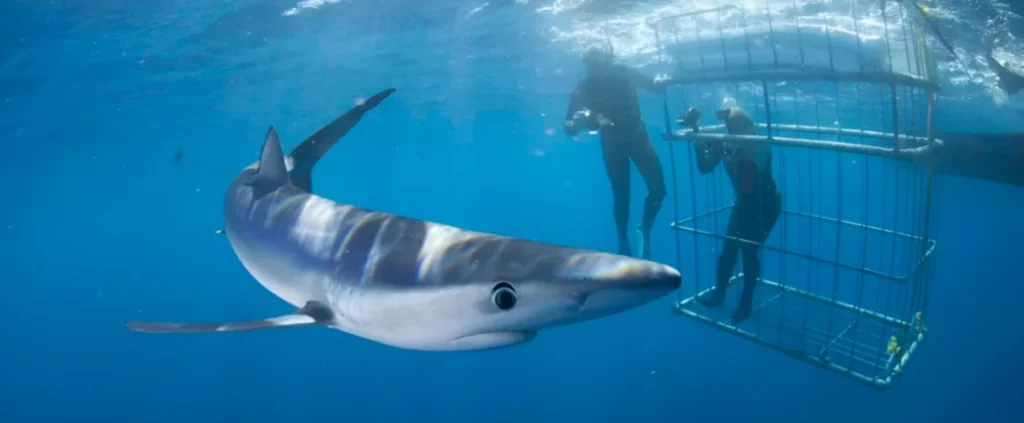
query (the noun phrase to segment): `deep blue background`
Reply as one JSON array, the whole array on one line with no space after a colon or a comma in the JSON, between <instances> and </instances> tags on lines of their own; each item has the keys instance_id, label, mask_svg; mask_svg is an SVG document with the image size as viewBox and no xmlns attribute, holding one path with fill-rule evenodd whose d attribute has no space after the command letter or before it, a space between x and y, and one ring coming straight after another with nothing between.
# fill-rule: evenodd
<instances>
[{"instance_id":1,"label":"deep blue background","mask_svg":"<svg viewBox=\"0 0 1024 423\"><path fill-rule=\"evenodd\" d=\"M286 305L258 286L234 257L226 239L213 233L221 224L222 193L232 175L256 158L267 125L276 125L288 147L351 106L356 99L392 86L399 90L371 114L316 168L318 193L340 201L478 230L593 249L613 250L611 198L595 138L567 139L558 132L567 94L582 72L565 42L551 42L551 26L566 25L573 14L534 13L534 7L490 7L468 18L475 4L386 1L352 8L340 3L282 18L292 1L219 2L9 1L0 4L6 23L0 31L0 126L5 132L0 230L0 422L426 421L800 421L1021 421L1024 417L1021 350L1024 340L1022 246L1021 189L945 176L937 178L935 236L939 243L927 340L895 388L883 394L667 312L674 296L622 315L545 332L531 344L489 352L444 354L398 350L332 331L313 328L204 336L153 336L129 332L122 323L130 319L243 320L290 311ZM1019 116L970 84L945 91L935 125L952 130L1019 131ZM674 262L667 203L655 233L656 260ZM644 95L643 107L653 138L661 130L659 98ZM644 186L635 173L633 215L639 216ZM655 141L667 168L667 144ZM177 148L185 152L179 165L170 159Z\"/></svg>"}]
</instances>

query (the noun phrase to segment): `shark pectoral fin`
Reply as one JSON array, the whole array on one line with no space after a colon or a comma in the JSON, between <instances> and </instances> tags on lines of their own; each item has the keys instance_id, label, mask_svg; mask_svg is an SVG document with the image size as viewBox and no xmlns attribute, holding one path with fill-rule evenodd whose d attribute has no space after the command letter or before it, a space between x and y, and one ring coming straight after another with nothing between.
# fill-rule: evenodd
<instances>
[{"instance_id":1,"label":"shark pectoral fin","mask_svg":"<svg viewBox=\"0 0 1024 423\"><path fill-rule=\"evenodd\" d=\"M320 325L329 324L333 319L333 312L323 303L311 301L294 313L265 319L249 321L198 324L159 322L145 322L131 321L126 323L127 327L135 331L149 333L199 333L243 331L284 327L294 327Z\"/></svg>"},{"instance_id":2,"label":"shark pectoral fin","mask_svg":"<svg viewBox=\"0 0 1024 423\"><path fill-rule=\"evenodd\" d=\"M393 88L389 88L370 97L360 104L354 107L319 130L295 147L289 155L292 161L292 167L290 171L291 181L295 186L307 192L312 192L312 180L311 173L314 166L327 152L333 146L357 124L365 113L374 108L396 90Z\"/></svg>"},{"instance_id":3,"label":"shark pectoral fin","mask_svg":"<svg viewBox=\"0 0 1024 423\"><path fill-rule=\"evenodd\" d=\"M256 171L248 182L248 185L252 187L254 197L259 198L264 196L283 186L289 182L289 177L279 138L275 128L271 126L268 132L263 146L259 163Z\"/></svg>"},{"instance_id":4,"label":"shark pectoral fin","mask_svg":"<svg viewBox=\"0 0 1024 423\"><path fill-rule=\"evenodd\" d=\"M158 322L128 322L127 327L138 332L153 333L197 333L242 331L280 327L306 326L318 324L315 320L309 316L298 314L291 314L267 319L250 321L201 324Z\"/></svg>"}]
</instances>

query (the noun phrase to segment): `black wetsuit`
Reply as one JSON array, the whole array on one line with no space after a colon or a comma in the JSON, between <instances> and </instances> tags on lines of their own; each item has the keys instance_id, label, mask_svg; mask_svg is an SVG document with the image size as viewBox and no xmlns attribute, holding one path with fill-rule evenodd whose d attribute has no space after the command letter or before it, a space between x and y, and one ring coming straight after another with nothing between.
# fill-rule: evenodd
<instances>
[{"instance_id":1,"label":"black wetsuit","mask_svg":"<svg viewBox=\"0 0 1024 423\"><path fill-rule=\"evenodd\" d=\"M666 192L661 164L642 121L637 92L638 87L656 90L651 79L645 78L633 69L619 65L610 65L601 71L593 73L579 83L573 93L565 118L567 122L573 120L573 115L580 110L589 109L592 115L605 117L612 125L601 126L601 139L606 170L611 183L614 203L613 210L621 254L630 254L627 232L629 216L630 186L630 159L636 166L648 188L641 228L645 238L643 256L649 256L649 234ZM568 132L573 135L575 130Z\"/></svg>"},{"instance_id":2,"label":"black wetsuit","mask_svg":"<svg viewBox=\"0 0 1024 423\"><path fill-rule=\"evenodd\" d=\"M765 145L762 160L757 160L748 148L738 147L728 158L722 143L714 143L705 150L697 149L697 166L702 174L710 173L722 159L736 195L735 203L728 223L727 236L763 244L773 228L781 213L781 198L772 175L770 149ZM720 305L724 300L724 294L732 274L739 251L743 252L744 287L735 318L742 320L749 315L755 286L760 275L761 266L758 256L759 245L753 245L733 239L726 239L716 268L716 285L711 297L703 301L709 305Z\"/></svg>"}]
</instances>

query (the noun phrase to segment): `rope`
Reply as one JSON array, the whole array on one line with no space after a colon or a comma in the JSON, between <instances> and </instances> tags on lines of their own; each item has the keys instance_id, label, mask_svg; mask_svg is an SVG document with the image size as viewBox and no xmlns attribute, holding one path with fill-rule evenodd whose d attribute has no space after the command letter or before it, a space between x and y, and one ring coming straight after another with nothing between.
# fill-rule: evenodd
<instances>
[{"instance_id":1,"label":"rope","mask_svg":"<svg viewBox=\"0 0 1024 423\"><path fill-rule=\"evenodd\" d=\"M674 192L678 186L675 159L674 142L668 141L668 145L670 154L670 163L672 178L672 185ZM681 268L681 242L679 229L674 230L675 257L676 269ZM679 211L678 196L673 194L673 221L675 225L680 221L679 216ZM666 118L666 125L671 131L668 117L668 111L667 98L663 102L664 111ZM682 300L680 291L679 299Z\"/></svg>"},{"instance_id":2,"label":"rope","mask_svg":"<svg viewBox=\"0 0 1024 423\"><path fill-rule=\"evenodd\" d=\"M858 295L854 305L859 308L864 308L862 301L864 292L866 263L869 240L867 228L870 224L869 204L871 200L868 165L869 158L865 155L861 155L862 169L863 211L864 226L862 230L861 265L861 270L858 274L856 291ZM860 84L854 84L859 112L858 120L861 132L865 131L863 120L864 112L862 94ZM851 2L856 37L857 41L858 57L862 57L862 47L859 28L859 21L855 2ZM857 315L853 327L854 333L858 333L861 318ZM847 367L852 369L854 356L852 353ZM877 369L879 364L877 359L872 365ZM861 70L863 71L863 62L858 61Z\"/></svg>"},{"instance_id":3,"label":"rope","mask_svg":"<svg viewBox=\"0 0 1024 423\"><path fill-rule=\"evenodd\" d=\"M830 69L835 70L834 59L831 36L831 18L825 23L826 37L829 53L829 65ZM838 294L838 285L839 267L835 266L833 272L832 301L836 301ZM842 184L841 159L843 153L838 153L836 157L837 186L841 188ZM840 111L839 102L840 96L838 83L834 83L835 89L835 97L836 105L835 109L837 122L841 122L839 111ZM834 320L834 308L829 308L829 313L827 329L826 335L831 337ZM837 261L839 258L841 239L841 230L837 230L836 237L835 251ZM842 195L837 195L837 219L842 221ZM831 344L826 345L826 351L831 348Z\"/></svg>"},{"instance_id":4,"label":"rope","mask_svg":"<svg viewBox=\"0 0 1024 423\"><path fill-rule=\"evenodd\" d=\"M802 68L807 65L804 51L803 36L799 16L795 16L798 48L800 59L800 64ZM805 346L808 329L809 305L805 301L803 309L803 320L801 329L800 345L802 350ZM811 210L811 199L813 194L810 188L810 181L807 185L807 190L803 190L801 186L802 181L808 179L801 177L799 168L797 168L797 192L807 192L809 198L808 209ZM807 275L805 281L805 290L810 293L810 273L811 266L809 265L807 269ZM796 235L798 246L802 237L802 232L803 225L798 223ZM799 109L800 101L794 102L794 116L800 116ZM810 226L808 224L808 249L812 241ZM786 167L780 155L780 168L785 169ZM811 161L808 160L808 178L811 173L810 168ZM796 0L793 0L792 6L795 11L797 7ZM821 126L821 121L816 121L816 126ZM785 278L786 273L784 269L782 272ZM786 245L785 237L782 244ZM784 234L789 231L784 229ZM817 93L814 98L817 100ZM809 224L812 220L808 220Z\"/></svg>"},{"instance_id":5,"label":"rope","mask_svg":"<svg viewBox=\"0 0 1024 423\"><path fill-rule=\"evenodd\" d=\"M678 187L677 180L675 160L676 157L673 142L667 141L669 149L673 196L673 225L678 224L679 220L679 214L678 197L675 193ZM677 269L681 269L681 242L679 230L675 229L673 234L675 249L675 265ZM666 134L672 131L668 105L667 91L663 96L662 102L665 127ZM659 53L659 60L662 56L661 53L663 48L660 39L660 31L656 25L654 26L657 50ZM682 301L682 290L677 290L677 300ZM645 243L651 241L644 239Z\"/></svg>"},{"instance_id":6,"label":"rope","mask_svg":"<svg viewBox=\"0 0 1024 423\"><path fill-rule=\"evenodd\" d=\"M929 158L927 168L925 196L923 232L922 236L925 244L926 253L928 248L927 244L930 230L932 197L933 193L934 161ZM930 255L922 265L924 273L924 277L922 278L921 289L922 302L921 311L922 315L926 315L930 298L930 289L931 283L929 270L931 266L924 266L932 261ZM926 125L929 142L929 146L933 147L935 144L934 135L932 131L932 125L935 97L935 92L928 92L927 124Z\"/></svg>"},{"instance_id":7,"label":"rope","mask_svg":"<svg viewBox=\"0 0 1024 423\"><path fill-rule=\"evenodd\" d=\"M696 217L698 216L696 203L696 180L693 169L695 163L694 152L694 148L687 148L689 165L689 181L691 196L691 211L694 218L693 224L696 228L697 222ZM693 237L693 242L694 248L693 252L695 281L694 286L694 296L700 293L700 278L701 280L699 253L699 240L695 233ZM683 65L684 62L680 61L680 73L686 70ZM676 32L677 45L680 45L678 37L678 32ZM703 69L703 55L700 56L702 69ZM699 41L699 27L697 28L698 38ZM699 42L698 43L698 51L699 49Z\"/></svg>"}]
</instances>

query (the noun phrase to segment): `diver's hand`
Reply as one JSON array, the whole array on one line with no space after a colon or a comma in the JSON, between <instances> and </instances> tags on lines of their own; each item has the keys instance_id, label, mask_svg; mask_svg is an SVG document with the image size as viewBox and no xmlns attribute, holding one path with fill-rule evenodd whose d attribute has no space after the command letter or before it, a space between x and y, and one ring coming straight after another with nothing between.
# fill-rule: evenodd
<instances>
[{"instance_id":1,"label":"diver's hand","mask_svg":"<svg viewBox=\"0 0 1024 423\"><path fill-rule=\"evenodd\" d=\"M563 122L563 130L566 135L570 136L574 136L578 132L574 120L567 120Z\"/></svg>"}]
</instances>

